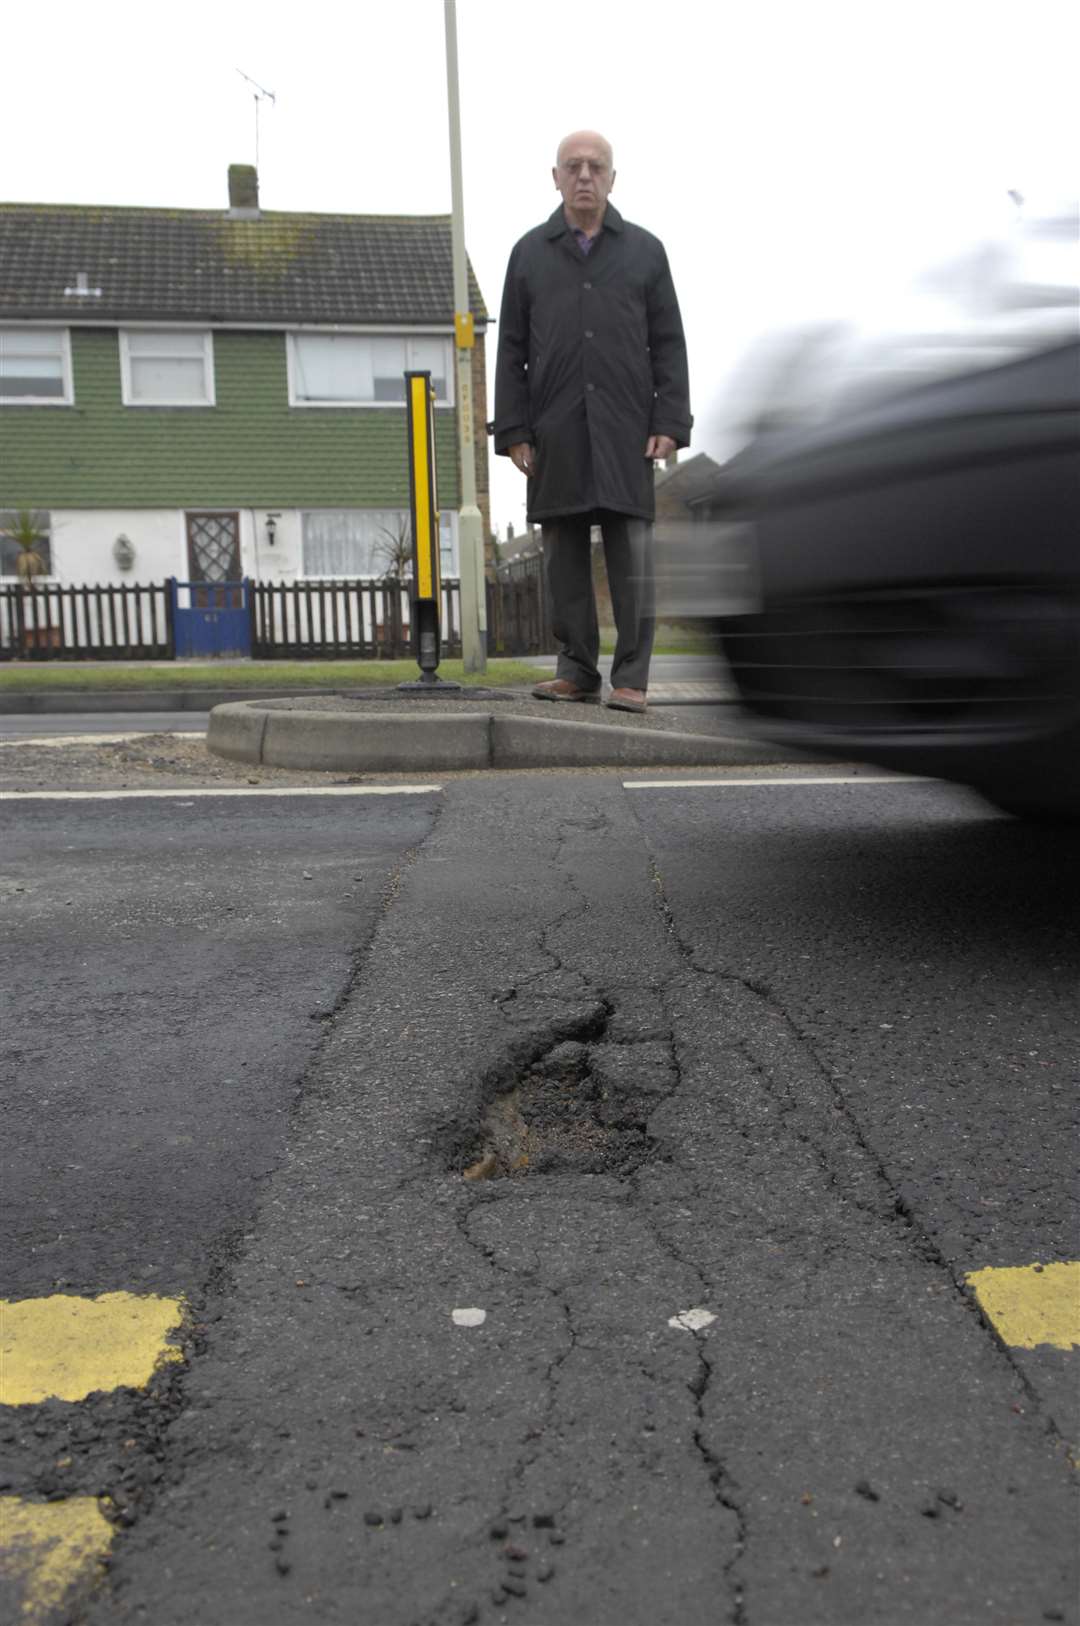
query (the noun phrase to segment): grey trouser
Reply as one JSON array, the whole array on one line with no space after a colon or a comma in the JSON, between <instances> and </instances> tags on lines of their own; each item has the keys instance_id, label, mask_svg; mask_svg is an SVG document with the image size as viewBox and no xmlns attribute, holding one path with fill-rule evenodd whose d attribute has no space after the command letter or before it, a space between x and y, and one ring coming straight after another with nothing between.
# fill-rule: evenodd
<instances>
[{"instance_id":1,"label":"grey trouser","mask_svg":"<svg viewBox=\"0 0 1080 1626\"><path fill-rule=\"evenodd\" d=\"M605 562L617 634L611 677L612 687L646 690L655 628L655 604L652 525L647 521L601 509L543 521L542 537L553 629L559 648L556 676L570 680L585 689L598 689L602 683L598 669L599 633L591 563L590 527L595 524L602 528Z\"/></svg>"}]
</instances>

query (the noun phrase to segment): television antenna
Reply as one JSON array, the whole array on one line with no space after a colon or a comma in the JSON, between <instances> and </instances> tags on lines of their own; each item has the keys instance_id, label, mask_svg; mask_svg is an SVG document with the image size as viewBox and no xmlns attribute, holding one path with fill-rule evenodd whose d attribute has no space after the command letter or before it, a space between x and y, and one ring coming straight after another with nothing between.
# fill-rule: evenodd
<instances>
[{"instance_id":1,"label":"television antenna","mask_svg":"<svg viewBox=\"0 0 1080 1626\"><path fill-rule=\"evenodd\" d=\"M259 167L259 112L260 102L267 100L272 104L276 104L276 97L274 93L264 88L237 67L236 71L245 82L252 87L255 106L255 167L257 172Z\"/></svg>"}]
</instances>

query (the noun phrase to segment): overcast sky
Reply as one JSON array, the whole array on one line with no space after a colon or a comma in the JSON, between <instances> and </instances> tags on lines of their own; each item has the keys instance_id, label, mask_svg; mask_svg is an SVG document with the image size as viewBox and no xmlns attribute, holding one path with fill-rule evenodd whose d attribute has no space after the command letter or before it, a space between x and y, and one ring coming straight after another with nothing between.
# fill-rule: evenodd
<instances>
[{"instance_id":1,"label":"overcast sky","mask_svg":"<svg viewBox=\"0 0 1080 1626\"><path fill-rule=\"evenodd\" d=\"M559 136L582 125L602 129L616 149L616 206L665 240L682 305L690 350L696 450L726 451L724 384L754 335L798 317L887 311L913 268L1001 224L1008 190L1076 193L1078 10L1072 0L682 0L678 6L635 0L458 0L467 243L489 309L496 315L510 246L557 204L550 169ZM254 159L253 99L237 67L277 95L261 112L260 199L267 209L394 213L449 212L443 0L214 0L167 6L117 0L55 0L5 10L0 199L209 208L225 205L227 164ZM505 459L492 459L493 519L523 524L523 482Z\"/></svg>"}]
</instances>

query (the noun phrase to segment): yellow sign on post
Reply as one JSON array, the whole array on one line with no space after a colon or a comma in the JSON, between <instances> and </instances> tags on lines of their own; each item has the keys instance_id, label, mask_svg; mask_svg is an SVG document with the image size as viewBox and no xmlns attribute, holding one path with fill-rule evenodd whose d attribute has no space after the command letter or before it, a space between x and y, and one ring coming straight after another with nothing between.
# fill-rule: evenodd
<instances>
[{"instance_id":1,"label":"yellow sign on post","mask_svg":"<svg viewBox=\"0 0 1080 1626\"><path fill-rule=\"evenodd\" d=\"M411 524L413 546L412 645L420 670L420 679L398 687L412 691L461 688L436 676L441 650L440 621L441 588L439 515L437 506L433 396L430 372L405 373Z\"/></svg>"},{"instance_id":2,"label":"yellow sign on post","mask_svg":"<svg viewBox=\"0 0 1080 1626\"><path fill-rule=\"evenodd\" d=\"M463 313L458 311L455 315L455 341L458 349L471 349L475 347L475 328L473 312L469 311Z\"/></svg>"}]
</instances>

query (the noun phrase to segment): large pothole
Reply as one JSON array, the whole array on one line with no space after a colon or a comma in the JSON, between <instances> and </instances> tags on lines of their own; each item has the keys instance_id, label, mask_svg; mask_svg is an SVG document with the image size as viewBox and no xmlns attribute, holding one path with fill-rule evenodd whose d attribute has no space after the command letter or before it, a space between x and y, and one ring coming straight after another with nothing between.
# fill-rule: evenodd
<instances>
[{"instance_id":1,"label":"large pothole","mask_svg":"<svg viewBox=\"0 0 1080 1626\"><path fill-rule=\"evenodd\" d=\"M462 1170L465 1180L525 1177L559 1172L628 1175L654 1155L655 1145L647 1130L648 1120L658 1104L674 1088L676 1077L670 1045L660 1039L620 1045L601 1039L592 1042L562 1041L528 1065L514 1085L496 1096L485 1110L478 1137Z\"/></svg>"}]
</instances>

